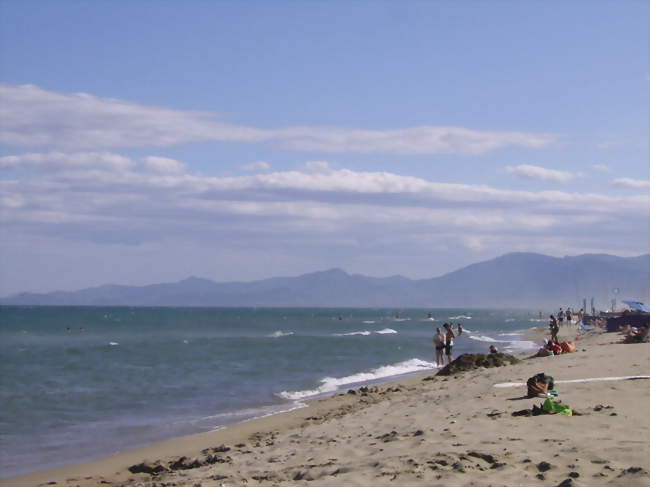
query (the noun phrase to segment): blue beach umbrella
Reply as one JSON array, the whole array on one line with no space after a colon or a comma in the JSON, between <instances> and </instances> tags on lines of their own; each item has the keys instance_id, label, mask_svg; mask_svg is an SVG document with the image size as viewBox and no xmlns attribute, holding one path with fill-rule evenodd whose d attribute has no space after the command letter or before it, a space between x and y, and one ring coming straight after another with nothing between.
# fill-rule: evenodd
<instances>
[{"instance_id":1,"label":"blue beach umbrella","mask_svg":"<svg viewBox=\"0 0 650 487\"><path fill-rule=\"evenodd\" d=\"M650 307L645 305L641 302L635 301L629 301L623 300L622 302L627 305L631 308L637 310L650 313Z\"/></svg>"}]
</instances>

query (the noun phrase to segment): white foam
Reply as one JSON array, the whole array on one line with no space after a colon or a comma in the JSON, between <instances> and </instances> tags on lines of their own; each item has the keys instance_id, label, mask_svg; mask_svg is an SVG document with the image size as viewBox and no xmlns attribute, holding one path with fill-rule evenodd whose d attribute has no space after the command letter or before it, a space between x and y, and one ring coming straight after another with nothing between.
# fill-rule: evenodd
<instances>
[{"instance_id":1,"label":"white foam","mask_svg":"<svg viewBox=\"0 0 650 487\"><path fill-rule=\"evenodd\" d=\"M487 336L479 335L470 335L469 338L479 341L486 342L502 343L505 341L503 340L497 340Z\"/></svg>"},{"instance_id":2,"label":"white foam","mask_svg":"<svg viewBox=\"0 0 650 487\"><path fill-rule=\"evenodd\" d=\"M372 381L383 378L437 368L433 363L424 361L419 359L411 359L406 361L380 367L341 378L327 377L320 380L321 384L317 389L298 391L285 391L278 393L281 398L292 400L297 400L328 393L335 392L339 387L356 383Z\"/></svg>"},{"instance_id":3,"label":"white foam","mask_svg":"<svg viewBox=\"0 0 650 487\"><path fill-rule=\"evenodd\" d=\"M501 333L497 336L519 336L522 334L520 333Z\"/></svg>"},{"instance_id":4,"label":"white foam","mask_svg":"<svg viewBox=\"0 0 650 487\"><path fill-rule=\"evenodd\" d=\"M114 342L113 341L109 342L109 345L112 346L118 346L119 344L118 342Z\"/></svg>"},{"instance_id":5,"label":"white foam","mask_svg":"<svg viewBox=\"0 0 650 487\"><path fill-rule=\"evenodd\" d=\"M359 335L366 336L371 334L371 331L365 330L363 331L357 331L346 333L334 334L334 336L354 336Z\"/></svg>"},{"instance_id":6,"label":"white foam","mask_svg":"<svg viewBox=\"0 0 650 487\"><path fill-rule=\"evenodd\" d=\"M457 315L459 316L454 316L448 317L448 319L453 320L468 319L472 319L472 317L471 316L461 315Z\"/></svg>"},{"instance_id":7,"label":"white foam","mask_svg":"<svg viewBox=\"0 0 650 487\"><path fill-rule=\"evenodd\" d=\"M400 322L409 321L412 319L408 318L394 318L393 321Z\"/></svg>"},{"instance_id":8,"label":"white foam","mask_svg":"<svg viewBox=\"0 0 650 487\"><path fill-rule=\"evenodd\" d=\"M503 321L508 322L512 322L516 320L513 318L508 318Z\"/></svg>"},{"instance_id":9,"label":"white foam","mask_svg":"<svg viewBox=\"0 0 650 487\"><path fill-rule=\"evenodd\" d=\"M373 324L377 322L372 320L371 320L367 320L362 322L365 324Z\"/></svg>"},{"instance_id":10,"label":"white foam","mask_svg":"<svg viewBox=\"0 0 650 487\"><path fill-rule=\"evenodd\" d=\"M510 351L522 351L532 349L536 349L540 346L534 342L525 340L513 340L508 343L504 348L505 350Z\"/></svg>"},{"instance_id":11,"label":"white foam","mask_svg":"<svg viewBox=\"0 0 650 487\"><path fill-rule=\"evenodd\" d=\"M273 333L269 335L268 336L268 337L275 338L279 338L285 336L289 336L294 334L294 332L283 332L282 330L278 330Z\"/></svg>"},{"instance_id":12,"label":"white foam","mask_svg":"<svg viewBox=\"0 0 650 487\"><path fill-rule=\"evenodd\" d=\"M373 333L378 334L392 334L398 332L389 328L384 328L386 329L372 331L366 330L360 331L356 331L345 333L341 333L333 334L333 336L367 336Z\"/></svg>"}]
</instances>

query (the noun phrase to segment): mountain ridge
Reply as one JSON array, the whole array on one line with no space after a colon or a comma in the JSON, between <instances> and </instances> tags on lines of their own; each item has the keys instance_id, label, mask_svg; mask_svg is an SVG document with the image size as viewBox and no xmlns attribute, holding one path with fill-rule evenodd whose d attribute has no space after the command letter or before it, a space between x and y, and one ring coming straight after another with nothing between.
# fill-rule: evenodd
<instances>
[{"instance_id":1,"label":"mountain ridge","mask_svg":"<svg viewBox=\"0 0 650 487\"><path fill-rule=\"evenodd\" d=\"M203 306L207 307L238 306L294 307L492 307L532 308L537 307L578 306L584 298L594 297L599 305L607 307L612 298L645 301L650 295L650 253L634 257L620 257L607 254L583 254L576 256L555 257L529 252L513 252L488 260L475 263L437 277L416 280L397 275L385 277L372 277L359 274L350 274L338 267L291 277L275 277L249 282L217 282L201 277L191 276L180 281L136 286L109 284L72 291L57 291L46 293L21 293L0 299L0 305L163 306Z\"/></svg>"}]
</instances>

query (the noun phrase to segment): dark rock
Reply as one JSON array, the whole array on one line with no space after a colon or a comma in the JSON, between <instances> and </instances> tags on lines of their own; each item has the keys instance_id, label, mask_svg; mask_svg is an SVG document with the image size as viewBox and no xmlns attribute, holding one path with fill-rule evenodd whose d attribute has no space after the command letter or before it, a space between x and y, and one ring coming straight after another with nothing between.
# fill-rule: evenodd
<instances>
[{"instance_id":1,"label":"dark rock","mask_svg":"<svg viewBox=\"0 0 650 487\"><path fill-rule=\"evenodd\" d=\"M541 480L545 480L545 475L541 473L538 473L536 476L537 479Z\"/></svg>"},{"instance_id":2,"label":"dark rock","mask_svg":"<svg viewBox=\"0 0 650 487\"><path fill-rule=\"evenodd\" d=\"M349 389L347 393L352 395L356 395L356 391L352 389Z\"/></svg>"},{"instance_id":3,"label":"dark rock","mask_svg":"<svg viewBox=\"0 0 650 487\"><path fill-rule=\"evenodd\" d=\"M572 487L574 484L572 479L570 478L564 480L557 485L557 487Z\"/></svg>"},{"instance_id":4,"label":"dark rock","mask_svg":"<svg viewBox=\"0 0 650 487\"><path fill-rule=\"evenodd\" d=\"M413 434L413 436L420 436L424 435L424 432L421 430L416 430Z\"/></svg>"},{"instance_id":5,"label":"dark rock","mask_svg":"<svg viewBox=\"0 0 650 487\"><path fill-rule=\"evenodd\" d=\"M172 470L186 470L201 467L201 463L196 459L191 460L184 456L183 456L174 461L169 463L169 468Z\"/></svg>"},{"instance_id":6,"label":"dark rock","mask_svg":"<svg viewBox=\"0 0 650 487\"><path fill-rule=\"evenodd\" d=\"M144 473L153 475L167 470L167 468L160 464L151 464L143 462L135 465L128 467L129 472L134 473Z\"/></svg>"},{"instance_id":7,"label":"dark rock","mask_svg":"<svg viewBox=\"0 0 650 487\"><path fill-rule=\"evenodd\" d=\"M456 462L452 464L452 468L456 471L460 473L465 473L465 469L462 463L458 462Z\"/></svg>"},{"instance_id":8,"label":"dark rock","mask_svg":"<svg viewBox=\"0 0 650 487\"><path fill-rule=\"evenodd\" d=\"M528 417L532 416L532 411L529 409L524 409L522 410L516 411L511 414L511 415L516 417L519 416L524 416Z\"/></svg>"},{"instance_id":9,"label":"dark rock","mask_svg":"<svg viewBox=\"0 0 650 487\"><path fill-rule=\"evenodd\" d=\"M542 461L537 465L537 469L541 472L545 472L549 470L551 468L551 464L545 461Z\"/></svg>"},{"instance_id":10,"label":"dark rock","mask_svg":"<svg viewBox=\"0 0 650 487\"><path fill-rule=\"evenodd\" d=\"M579 478L580 476L581 475L577 472L573 471L569 473L568 476L572 478Z\"/></svg>"},{"instance_id":11,"label":"dark rock","mask_svg":"<svg viewBox=\"0 0 650 487\"><path fill-rule=\"evenodd\" d=\"M482 453L474 451L470 451L472 452L468 452L468 456L479 458L491 464L495 464L496 460L493 455L487 454Z\"/></svg>"},{"instance_id":12,"label":"dark rock","mask_svg":"<svg viewBox=\"0 0 650 487\"><path fill-rule=\"evenodd\" d=\"M631 474L635 474L639 473L643 474L647 474L647 472L641 467L630 467L628 468L623 470L619 476L619 477L624 475Z\"/></svg>"},{"instance_id":13,"label":"dark rock","mask_svg":"<svg viewBox=\"0 0 650 487\"><path fill-rule=\"evenodd\" d=\"M212 449L215 453L223 452L227 452L231 450L230 448L222 444L222 445L219 446Z\"/></svg>"},{"instance_id":14,"label":"dark rock","mask_svg":"<svg viewBox=\"0 0 650 487\"><path fill-rule=\"evenodd\" d=\"M463 354L439 371L436 375L447 376L471 370L482 367L499 367L514 364L521 361L512 355L501 353L494 354Z\"/></svg>"}]
</instances>

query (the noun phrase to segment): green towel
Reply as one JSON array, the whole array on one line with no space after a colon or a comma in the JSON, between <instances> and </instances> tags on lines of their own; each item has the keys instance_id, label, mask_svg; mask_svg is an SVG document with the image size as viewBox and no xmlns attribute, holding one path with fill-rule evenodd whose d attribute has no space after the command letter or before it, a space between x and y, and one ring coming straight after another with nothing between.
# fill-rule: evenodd
<instances>
[{"instance_id":1,"label":"green towel","mask_svg":"<svg viewBox=\"0 0 650 487\"><path fill-rule=\"evenodd\" d=\"M562 414L566 416L572 416L572 412L571 408L563 404L557 403L553 397L548 397L545 401L542 407L543 410L548 413L557 413Z\"/></svg>"}]
</instances>

